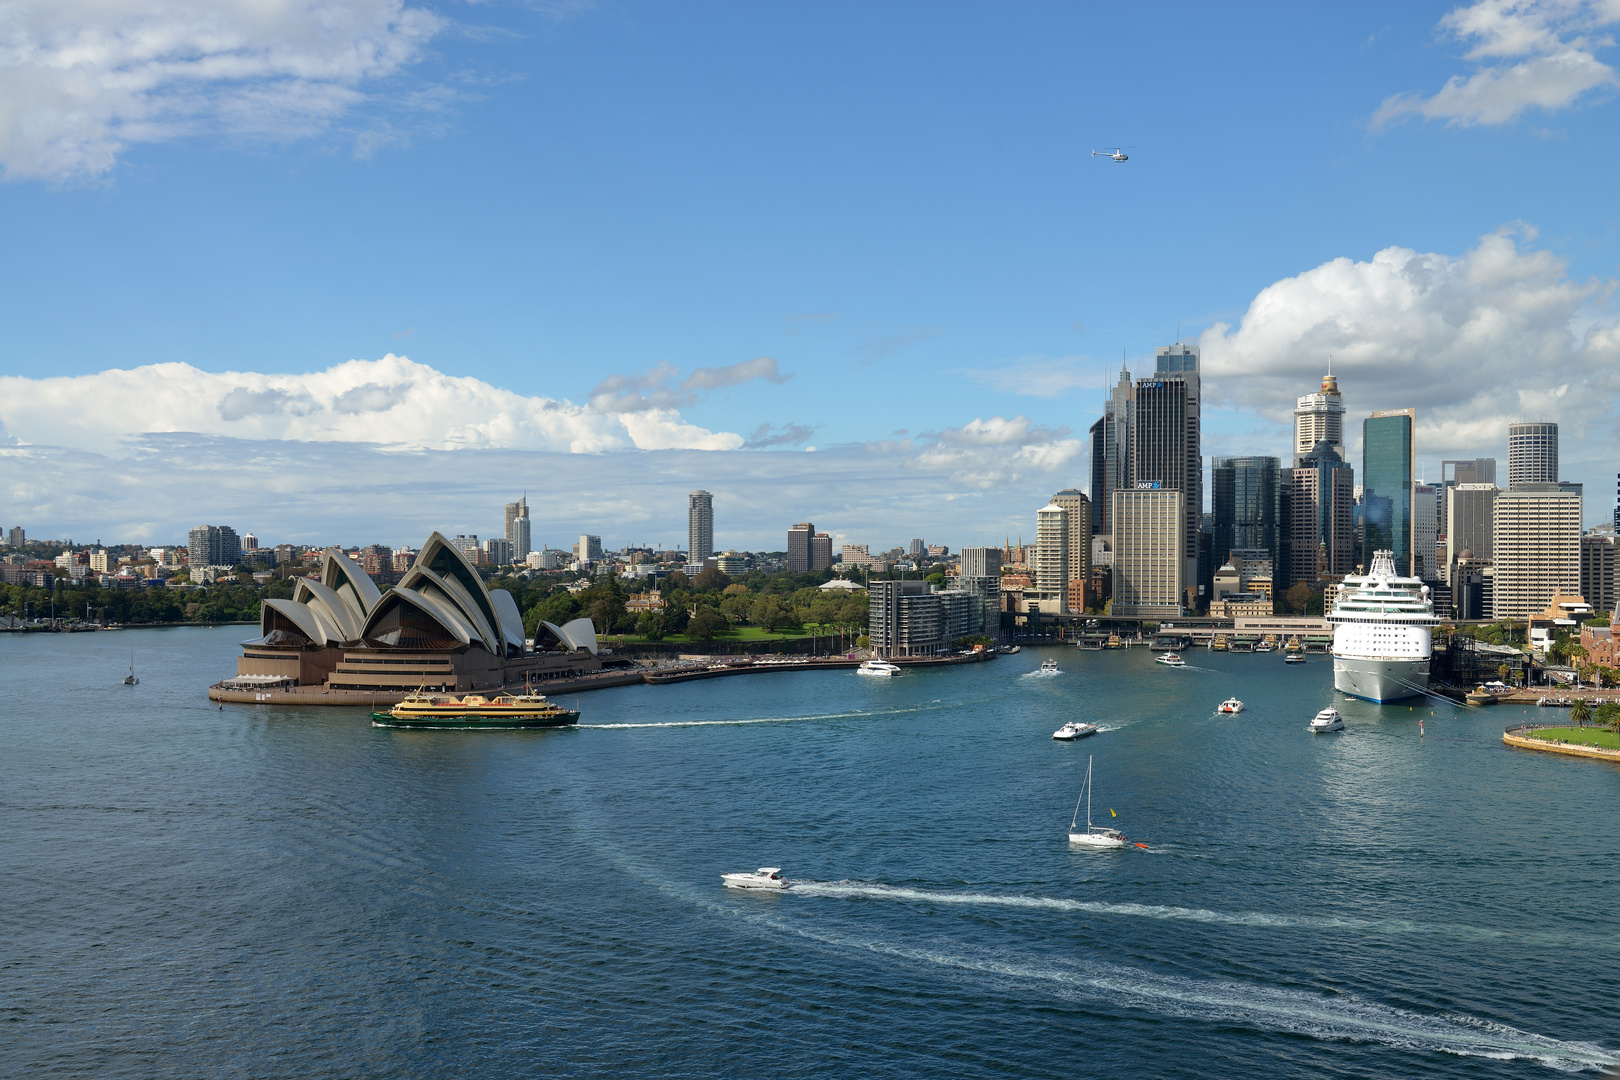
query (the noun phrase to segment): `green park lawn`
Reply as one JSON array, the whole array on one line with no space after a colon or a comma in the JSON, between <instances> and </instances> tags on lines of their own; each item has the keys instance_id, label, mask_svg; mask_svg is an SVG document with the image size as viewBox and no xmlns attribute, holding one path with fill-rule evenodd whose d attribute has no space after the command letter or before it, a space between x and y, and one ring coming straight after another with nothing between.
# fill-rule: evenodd
<instances>
[{"instance_id":1,"label":"green park lawn","mask_svg":"<svg viewBox=\"0 0 1620 1080\"><path fill-rule=\"evenodd\" d=\"M1600 748L1620 750L1620 739L1613 730L1595 727L1578 728L1574 727L1539 728L1530 733L1532 737L1544 739L1589 745Z\"/></svg>"}]
</instances>

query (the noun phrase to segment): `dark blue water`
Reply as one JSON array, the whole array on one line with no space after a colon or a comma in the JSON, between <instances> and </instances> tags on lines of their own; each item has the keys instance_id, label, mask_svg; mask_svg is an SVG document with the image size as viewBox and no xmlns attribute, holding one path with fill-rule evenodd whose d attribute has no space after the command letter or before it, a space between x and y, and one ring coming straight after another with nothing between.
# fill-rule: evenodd
<instances>
[{"instance_id":1,"label":"dark blue water","mask_svg":"<svg viewBox=\"0 0 1620 1080\"><path fill-rule=\"evenodd\" d=\"M985 665L871 681L846 672L755 676L577 695L587 730L473 735L373 730L361 711L209 705L203 688L233 667L239 628L0 638L0 1073L39 1076L715 1076L1392 1076L1523 1077L1619 1061L1620 771L1606 764L1505 749L1499 733L1519 712L1338 703L1350 726L1343 736L1311 736L1306 720L1333 698L1329 662L1193 652L1186 671L1153 666L1149 654L1032 650ZM1096 812L1152 850L1076 851L1064 839L1089 754L1096 756ZM780 864L799 885L783 896L743 895L720 888L719 873ZM1103 734L1069 745L1048 736L1073 717L1102 723ZM1236 719L1213 712L1232 693L1250 704ZM1058 656L1063 676L1030 675L1044 656ZM118 686L132 649L142 684Z\"/></svg>"}]
</instances>

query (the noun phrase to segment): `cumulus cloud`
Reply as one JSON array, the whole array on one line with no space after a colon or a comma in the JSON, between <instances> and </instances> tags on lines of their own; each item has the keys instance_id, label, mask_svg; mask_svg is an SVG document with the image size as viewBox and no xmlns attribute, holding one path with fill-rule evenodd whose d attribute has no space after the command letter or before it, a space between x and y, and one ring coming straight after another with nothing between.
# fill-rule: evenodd
<instances>
[{"instance_id":1,"label":"cumulus cloud","mask_svg":"<svg viewBox=\"0 0 1620 1080\"><path fill-rule=\"evenodd\" d=\"M1550 112L1570 106L1587 94L1620 86L1620 74L1596 57L1597 50L1614 45L1612 39L1597 32L1620 21L1620 4L1612 0L1481 0L1473 5L1452 10L1440 21L1440 32L1472 45L1465 58L1478 64L1471 76L1455 75L1433 96L1411 93L1389 96L1370 119L1375 131L1403 119L1443 120L1457 126L1504 124L1533 108Z\"/></svg>"},{"instance_id":2,"label":"cumulus cloud","mask_svg":"<svg viewBox=\"0 0 1620 1080\"><path fill-rule=\"evenodd\" d=\"M1501 447L1509 421L1542 417L1560 421L1565 458L1572 460L1614 446L1616 393L1620 391L1620 331L1607 305L1620 282L1572 280L1564 259L1533 247L1534 230L1518 224L1496 230L1462 255L1423 253L1400 247L1385 248L1363 263L1342 257L1267 287L1255 297L1238 328L1217 324L1200 337L1207 397L1286 423L1298 396L1313 389L1301 374L1324 371L1330 358L1352 419L1377 408L1418 408L1420 457L1473 457ZM1360 427L1346 433L1353 445Z\"/></svg>"},{"instance_id":3,"label":"cumulus cloud","mask_svg":"<svg viewBox=\"0 0 1620 1080\"><path fill-rule=\"evenodd\" d=\"M131 437L156 432L187 432L238 438L374 444L401 450L495 447L593 452L625 448L732 450L744 444L740 435L708 430L686 423L674 409L646 405L623 415L542 397L524 396L472 378L450 376L392 353L379 360L354 360L323 371L303 374L211 373L177 362L58 378L0 377L0 421L22 442L109 451Z\"/></svg>"},{"instance_id":4,"label":"cumulus cloud","mask_svg":"<svg viewBox=\"0 0 1620 1080\"><path fill-rule=\"evenodd\" d=\"M1044 427L1021 415L1009 419L998 416L974 420L962 426L923 433L917 438L870 444L873 449L911 452L907 463L911 469L945 474L955 484L981 491L1010 485L1016 486L1037 478L1058 478L1065 470L1078 472L1076 464L1085 449L1082 440L1069 437L1069 429Z\"/></svg>"},{"instance_id":5,"label":"cumulus cloud","mask_svg":"<svg viewBox=\"0 0 1620 1080\"><path fill-rule=\"evenodd\" d=\"M288 140L318 132L367 100L367 87L409 65L445 24L439 16L399 0L8 0L0 5L0 165L8 179L61 179L106 174L127 146L190 135L222 133Z\"/></svg>"},{"instance_id":6,"label":"cumulus cloud","mask_svg":"<svg viewBox=\"0 0 1620 1080\"><path fill-rule=\"evenodd\" d=\"M777 384L786 383L793 375L780 373L775 358L763 356L750 360L715 368L701 367L681 379L681 370L663 361L652 369L627 375L613 375L599 383L591 392L589 401L592 408L602 412L627 413L648 410L671 410L695 405L704 392L762 379Z\"/></svg>"}]
</instances>

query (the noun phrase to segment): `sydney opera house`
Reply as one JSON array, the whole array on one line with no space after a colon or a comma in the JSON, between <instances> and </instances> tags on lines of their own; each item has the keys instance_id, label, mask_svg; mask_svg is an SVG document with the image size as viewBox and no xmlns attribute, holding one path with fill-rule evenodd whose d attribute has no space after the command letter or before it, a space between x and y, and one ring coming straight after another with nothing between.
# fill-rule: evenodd
<instances>
[{"instance_id":1,"label":"sydney opera house","mask_svg":"<svg viewBox=\"0 0 1620 1080\"><path fill-rule=\"evenodd\" d=\"M541 622L532 645L526 642L522 617L512 596L504 590L487 588L471 562L439 533L432 534L398 584L384 594L355 562L333 548L323 553L318 576L299 579L292 598L262 601L259 638L244 642L234 689L256 686L322 691L339 698L394 697L419 688L461 692L516 686L601 670L596 638L590 619L579 619L562 626Z\"/></svg>"}]
</instances>

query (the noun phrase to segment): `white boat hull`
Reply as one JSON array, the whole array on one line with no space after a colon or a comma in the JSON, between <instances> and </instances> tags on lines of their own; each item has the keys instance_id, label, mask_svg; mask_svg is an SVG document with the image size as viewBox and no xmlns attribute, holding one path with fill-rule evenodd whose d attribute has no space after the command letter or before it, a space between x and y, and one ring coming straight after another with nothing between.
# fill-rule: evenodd
<instances>
[{"instance_id":1,"label":"white boat hull","mask_svg":"<svg viewBox=\"0 0 1620 1080\"><path fill-rule=\"evenodd\" d=\"M1078 845L1102 848L1121 848L1126 845L1123 839L1101 834L1070 832L1069 837L1069 843Z\"/></svg>"},{"instance_id":2,"label":"white boat hull","mask_svg":"<svg viewBox=\"0 0 1620 1080\"><path fill-rule=\"evenodd\" d=\"M1334 657L1335 688L1342 693L1379 703L1392 702L1420 695L1428 689L1430 666L1427 656L1395 659L1342 656L1336 653Z\"/></svg>"},{"instance_id":3,"label":"white boat hull","mask_svg":"<svg viewBox=\"0 0 1620 1080\"><path fill-rule=\"evenodd\" d=\"M722 880L725 886L730 888L765 891L779 891L787 888L788 884L785 880L762 878L752 874L722 874Z\"/></svg>"}]
</instances>

